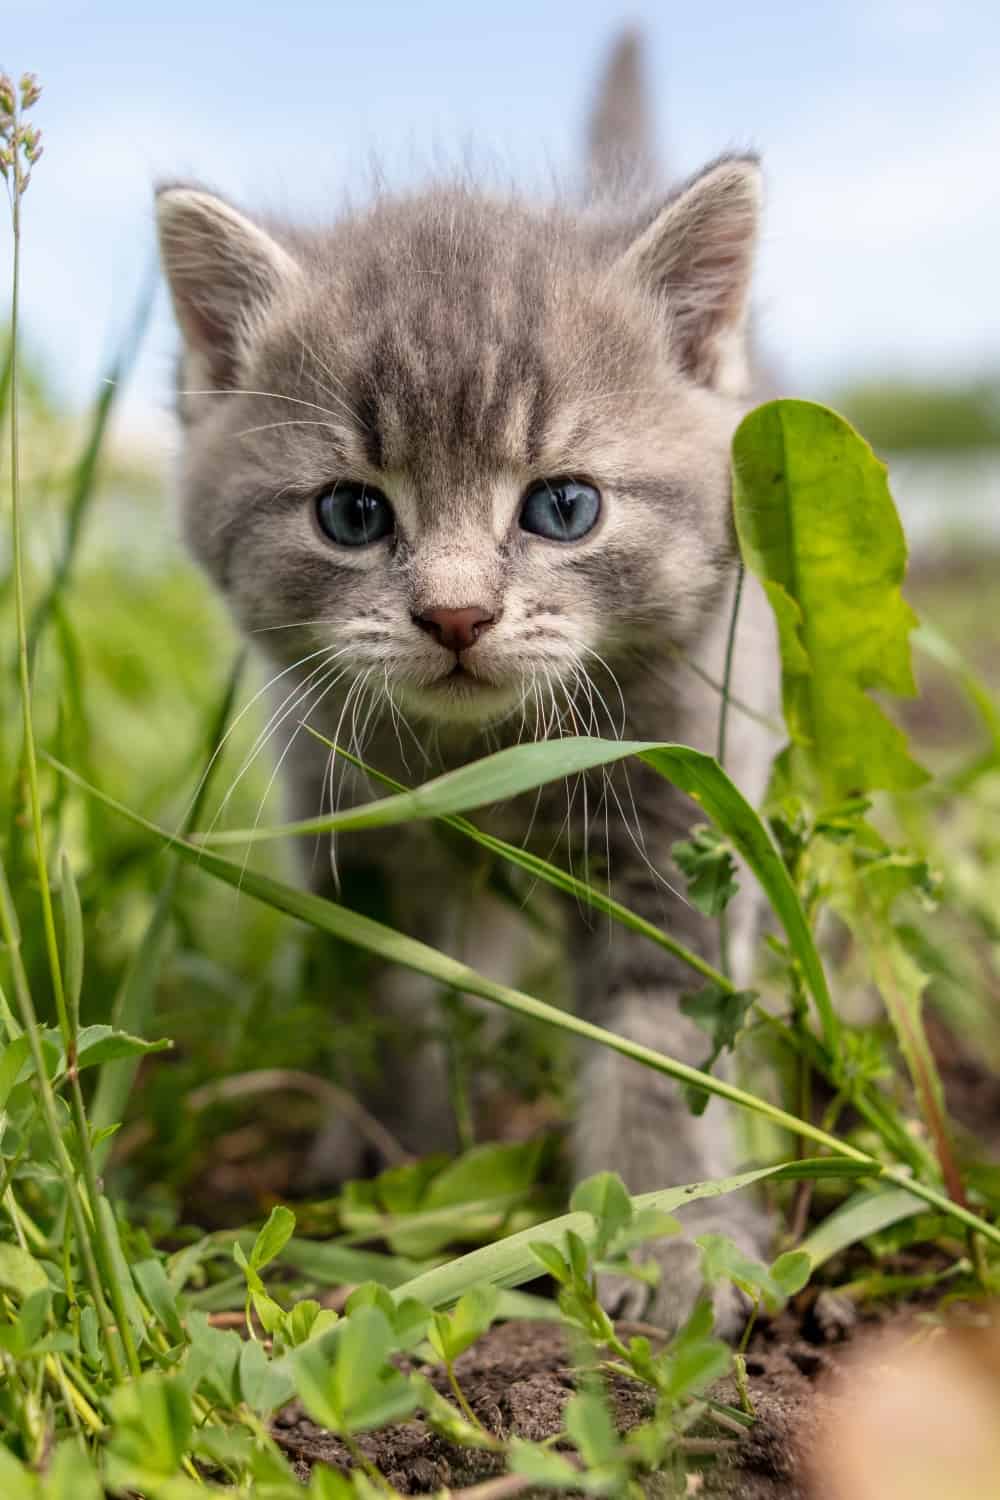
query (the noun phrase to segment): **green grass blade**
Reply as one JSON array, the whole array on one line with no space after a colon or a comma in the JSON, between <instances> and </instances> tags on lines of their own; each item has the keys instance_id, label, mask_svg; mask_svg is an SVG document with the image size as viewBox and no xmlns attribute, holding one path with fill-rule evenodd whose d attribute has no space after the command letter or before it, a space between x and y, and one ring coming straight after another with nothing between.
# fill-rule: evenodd
<instances>
[{"instance_id":1,"label":"green grass blade","mask_svg":"<svg viewBox=\"0 0 1000 1500\"><path fill-rule=\"evenodd\" d=\"M470 821L458 815L441 817L441 822L500 858L523 869L533 877L585 903L669 952L702 976L725 991L735 991L736 986L702 957L598 888L523 848L489 834ZM411 790L338 746L307 724L306 729L313 737L372 778L396 793L404 793Z\"/></svg>"},{"instance_id":2,"label":"green grass blade","mask_svg":"<svg viewBox=\"0 0 1000 1500\"><path fill-rule=\"evenodd\" d=\"M156 985L163 959L179 877L180 865L176 857L171 857L149 921L115 998L110 1019L114 1028L143 1036L152 1021ZM126 1058L104 1064L100 1071L89 1116L96 1132L106 1129L123 1118L139 1064L138 1058ZM246 655L242 652L234 663L219 704L206 735L206 769L201 777L185 823L186 829L194 826L201 813L210 783L210 774L217 762L217 747L221 744L228 726L245 665ZM107 1138L94 1149L98 1165L103 1166L112 1142Z\"/></svg>"},{"instance_id":3,"label":"green grass blade","mask_svg":"<svg viewBox=\"0 0 1000 1500\"><path fill-rule=\"evenodd\" d=\"M86 519L97 492L98 467L112 414L133 366L149 322L158 283L158 275L150 272L125 337L104 378L83 449L75 469L69 495L60 554L51 578L34 609L28 627L28 662L33 664L40 639L54 607L70 581Z\"/></svg>"},{"instance_id":4,"label":"green grass blade","mask_svg":"<svg viewBox=\"0 0 1000 1500\"><path fill-rule=\"evenodd\" d=\"M393 1296L399 1302L411 1296L435 1308L452 1303L470 1288L485 1281L502 1288L516 1287L545 1273L529 1247L535 1242L561 1246L567 1231L574 1231L587 1245L596 1237L597 1225L590 1212L572 1212L514 1234L430 1270L394 1289ZM833 1176L861 1176L866 1169L861 1164L820 1158L764 1168L723 1179L669 1188L636 1196L632 1201L636 1212L651 1208L669 1214L699 1200L722 1196L774 1178L799 1180Z\"/></svg>"},{"instance_id":5,"label":"green grass blade","mask_svg":"<svg viewBox=\"0 0 1000 1500\"><path fill-rule=\"evenodd\" d=\"M840 1252L867 1237L926 1210L926 1203L913 1193L902 1188L891 1188L886 1190L866 1190L858 1193L841 1205L795 1247L809 1255L814 1270Z\"/></svg>"},{"instance_id":6,"label":"green grass blade","mask_svg":"<svg viewBox=\"0 0 1000 1500\"><path fill-rule=\"evenodd\" d=\"M60 892L63 911L63 924L67 1002L74 1036L79 1032L80 1018L80 1004L84 974L84 935L81 902L71 863L64 849L60 857Z\"/></svg>"},{"instance_id":7,"label":"green grass blade","mask_svg":"<svg viewBox=\"0 0 1000 1500\"><path fill-rule=\"evenodd\" d=\"M52 757L46 757L59 772L127 820L174 848L181 856L239 890L330 935L371 952L383 960L415 970L452 989L489 999L519 1014L542 1020L563 1030L610 1047L665 1074L768 1117L773 1123L826 1147L836 1155L867 1162L872 1159L816 1127L727 1082L594 1025L577 1016L482 976L465 964L360 913L232 862L208 849L174 836L95 788Z\"/></svg>"},{"instance_id":8,"label":"green grass blade","mask_svg":"<svg viewBox=\"0 0 1000 1500\"><path fill-rule=\"evenodd\" d=\"M755 874L781 922L816 1005L826 1043L835 1052L840 1030L821 962L797 894L777 847L761 818L712 756L686 746L648 741L608 741L584 736L511 747L448 773L414 789L339 813L269 829L234 831L203 837L202 844L215 846L239 844L276 837L373 828L456 815L531 791L550 781L636 757L688 795L731 840Z\"/></svg>"},{"instance_id":9,"label":"green grass blade","mask_svg":"<svg viewBox=\"0 0 1000 1500\"><path fill-rule=\"evenodd\" d=\"M363 1250L333 1242L325 1242L296 1237L289 1241L282 1254L282 1263L308 1277L319 1286L356 1283L375 1280L389 1288L422 1273L420 1263L404 1257ZM241 1241L247 1249L245 1238L241 1236Z\"/></svg>"},{"instance_id":10,"label":"green grass blade","mask_svg":"<svg viewBox=\"0 0 1000 1500\"><path fill-rule=\"evenodd\" d=\"M459 961L359 913L236 864L207 849L175 837L87 783L73 771L50 756L46 759L63 775L124 818L169 845L206 872L258 900L336 938L429 977L440 985L488 999L515 1013L542 1021L585 1040L601 1044L680 1082L726 1100L830 1151L835 1159L829 1167L836 1172L844 1160L865 1165L866 1174L904 1186L951 1217L1000 1245L1000 1230L924 1182L909 1179L904 1169L888 1166L816 1126L728 1082L599 1027L526 994L486 978Z\"/></svg>"}]
</instances>

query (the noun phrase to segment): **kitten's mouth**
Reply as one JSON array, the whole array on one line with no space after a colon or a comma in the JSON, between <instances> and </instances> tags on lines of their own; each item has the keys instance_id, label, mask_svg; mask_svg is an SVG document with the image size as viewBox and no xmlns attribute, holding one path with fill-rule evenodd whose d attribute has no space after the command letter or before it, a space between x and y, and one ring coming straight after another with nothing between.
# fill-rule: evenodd
<instances>
[{"instance_id":1,"label":"kitten's mouth","mask_svg":"<svg viewBox=\"0 0 1000 1500\"><path fill-rule=\"evenodd\" d=\"M490 723L507 714L518 700L519 690L515 683L496 680L457 661L454 666L417 690L411 689L403 694L417 711L437 721L470 724Z\"/></svg>"},{"instance_id":2,"label":"kitten's mouth","mask_svg":"<svg viewBox=\"0 0 1000 1500\"><path fill-rule=\"evenodd\" d=\"M429 685L432 691L459 692L465 696L492 693L503 690L503 685L482 674L467 667L461 661L457 661L454 667L436 679Z\"/></svg>"}]
</instances>

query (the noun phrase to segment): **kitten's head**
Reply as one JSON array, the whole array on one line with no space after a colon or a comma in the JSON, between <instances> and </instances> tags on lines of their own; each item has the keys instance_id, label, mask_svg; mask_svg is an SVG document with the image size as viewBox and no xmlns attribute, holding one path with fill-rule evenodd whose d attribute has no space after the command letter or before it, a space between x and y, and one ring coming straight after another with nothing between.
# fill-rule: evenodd
<instances>
[{"instance_id":1,"label":"kitten's head","mask_svg":"<svg viewBox=\"0 0 1000 1500\"><path fill-rule=\"evenodd\" d=\"M182 480L187 530L195 550L228 595L242 624L277 656L302 656L306 646L333 647L347 673L383 684L407 709L439 722L485 724L514 711L539 683L568 685L600 657L612 662L690 640L714 601L730 555L728 445L748 389L747 299L758 212L759 174L753 159L724 159L630 222L555 208L541 210L456 187L385 201L327 231L299 232L253 222L211 194L186 187L164 187L157 196L162 256L183 338L181 413L186 427Z\"/></svg>"}]
</instances>

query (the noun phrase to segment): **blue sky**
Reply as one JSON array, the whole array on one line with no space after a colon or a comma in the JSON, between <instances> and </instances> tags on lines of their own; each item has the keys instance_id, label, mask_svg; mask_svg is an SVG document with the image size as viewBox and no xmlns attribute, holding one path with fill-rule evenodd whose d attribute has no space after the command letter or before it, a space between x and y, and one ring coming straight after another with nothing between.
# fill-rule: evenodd
<instances>
[{"instance_id":1,"label":"blue sky","mask_svg":"<svg viewBox=\"0 0 1000 1500\"><path fill-rule=\"evenodd\" d=\"M79 403L92 394L108 351L125 325L152 256L150 188L156 177L196 177L246 204L315 217L337 211L347 190L362 192L376 158L393 181L412 183L428 165L473 159L537 188L576 172L585 107L605 48L622 20L640 24L646 33L663 150L673 169L684 173L728 146L753 146L763 154L769 194L757 294L764 337L796 390L820 395L848 375L877 372L952 373L1000 366L1000 6L990 0L840 0L834 5L709 0L702 5L632 3L626 11L605 0L368 0L275 0L265 7L252 0L0 0L0 67L38 72L46 90L35 114L47 146L26 200L25 318L28 334L67 399ZM123 417L134 432L166 431L173 335L163 297ZM9 259L9 238L0 232L0 262Z\"/></svg>"}]
</instances>

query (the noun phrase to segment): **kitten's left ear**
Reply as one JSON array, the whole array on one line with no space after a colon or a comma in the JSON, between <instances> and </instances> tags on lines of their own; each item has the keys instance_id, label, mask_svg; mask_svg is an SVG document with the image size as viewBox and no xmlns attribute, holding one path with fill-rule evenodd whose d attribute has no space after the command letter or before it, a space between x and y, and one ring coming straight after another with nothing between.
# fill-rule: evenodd
<instances>
[{"instance_id":1,"label":"kitten's left ear","mask_svg":"<svg viewBox=\"0 0 1000 1500\"><path fill-rule=\"evenodd\" d=\"M627 249L619 265L663 299L668 315L670 341L685 371L698 382L728 394L742 394L750 384L747 332L750 284L760 211L761 179L759 164L754 156L721 159L677 191Z\"/></svg>"},{"instance_id":2,"label":"kitten's left ear","mask_svg":"<svg viewBox=\"0 0 1000 1500\"><path fill-rule=\"evenodd\" d=\"M230 389L239 383L240 370L256 320L283 288L298 281L301 273L295 259L268 233L216 195L185 186L166 186L157 190L156 207L161 260L189 358L193 358L197 383L207 382L212 389Z\"/></svg>"}]
</instances>

